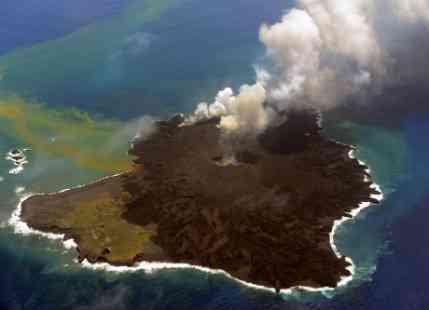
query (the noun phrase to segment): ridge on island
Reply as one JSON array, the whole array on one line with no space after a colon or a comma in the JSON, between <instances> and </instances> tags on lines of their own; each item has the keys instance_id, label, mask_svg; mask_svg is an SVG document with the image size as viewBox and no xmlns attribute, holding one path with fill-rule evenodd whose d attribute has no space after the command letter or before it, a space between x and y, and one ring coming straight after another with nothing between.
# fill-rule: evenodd
<instances>
[{"instance_id":1,"label":"ridge on island","mask_svg":"<svg viewBox=\"0 0 429 310\"><path fill-rule=\"evenodd\" d=\"M371 185L365 167L348 155L352 147L327 139L320 134L317 115L308 111L288 113L288 121L268 129L252 142L247 144L235 154L236 164L222 165L223 154L217 118L182 127L183 119L180 115L157 123L158 130L147 139L134 144L129 152L136 157L134 170L64 192L33 196L23 202L21 218L31 227L41 231L65 234L65 239L73 238L78 245L79 260L131 266L139 261L183 263L224 270L236 278L259 285L280 289L296 286L335 287L341 278L350 275L345 257L338 258L331 247L329 236L335 221L346 215L363 201L378 202L370 196L379 193Z\"/></svg>"}]
</instances>

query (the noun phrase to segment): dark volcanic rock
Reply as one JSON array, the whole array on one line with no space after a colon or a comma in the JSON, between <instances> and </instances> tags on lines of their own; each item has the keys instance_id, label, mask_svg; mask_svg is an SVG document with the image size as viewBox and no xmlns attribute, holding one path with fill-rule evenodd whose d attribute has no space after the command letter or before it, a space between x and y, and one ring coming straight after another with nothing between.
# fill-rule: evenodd
<instances>
[{"instance_id":1,"label":"dark volcanic rock","mask_svg":"<svg viewBox=\"0 0 429 310\"><path fill-rule=\"evenodd\" d=\"M316 114L295 112L290 114L288 122L267 130L256 142L236 154L237 165L218 166L224 153L219 140L218 120L207 121L191 126L180 127L176 124L162 123L159 132L150 139L139 144L131 151L144 167L143 173L135 175L127 181L126 188L135 199L129 203L123 216L129 221L141 225L153 222L158 224L158 235L152 240L164 249L174 261L191 263L225 270L237 277L255 283L271 286L289 287L295 285L335 286L340 276L347 275L346 262L336 257L329 244L329 236L334 220L343 216L360 202L369 200L371 191L368 183L363 182L365 171L357 162L348 157L349 147L323 138L320 134Z\"/></svg>"},{"instance_id":2,"label":"dark volcanic rock","mask_svg":"<svg viewBox=\"0 0 429 310\"><path fill-rule=\"evenodd\" d=\"M149 138L134 145L130 152L137 157L135 170L109 182L111 188L116 186L127 198L121 207L121 220L139 227L150 228L150 251L143 248L133 252L125 264L130 264L136 260L182 262L224 270L236 277L249 282L277 288L284 288L297 285L320 286L335 286L341 276L349 275L345 258L338 259L329 244L329 235L335 220L341 218L363 201L370 201L370 195L374 192L364 180L365 168L347 154L352 148L320 136L317 115L307 112L294 112L289 114L287 122L266 130L262 135L236 152L236 165L222 165L224 152L220 143L220 132L217 126L219 119L214 119L183 127L181 115L158 124L159 130ZM23 218L33 227L43 229L49 227L75 235L72 227L58 229L57 223L52 224L49 215L42 219L36 213L50 214L47 210L62 203L61 198L52 204L53 195L27 201L23 206ZM125 258L114 251L115 247L103 246L95 258L115 264L123 263ZM82 188L69 194L78 198L86 189ZM115 261L114 255L121 257L121 261Z\"/></svg>"}]
</instances>

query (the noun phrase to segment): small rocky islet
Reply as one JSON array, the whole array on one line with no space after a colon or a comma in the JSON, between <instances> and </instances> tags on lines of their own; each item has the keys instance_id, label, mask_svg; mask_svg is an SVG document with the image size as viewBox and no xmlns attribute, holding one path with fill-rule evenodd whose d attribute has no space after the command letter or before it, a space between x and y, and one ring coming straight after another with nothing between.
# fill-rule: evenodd
<instances>
[{"instance_id":1,"label":"small rocky islet","mask_svg":"<svg viewBox=\"0 0 429 310\"><path fill-rule=\"evenodd\" d=\"M131 266L140 261L174 263L184 263L223 270L240 280L278 289L296 286L335 287L341 278L350 275L345 257L338 258L330 245L330 233L336 220L346 216L363 201L376 203L372 196L379 193L373 188L365 166L349 156L352 147L321 136L317 114L306 111L289 113L287 121L269 129L245 144L235 153L235 164L223 165L224 149L220 143L221 133L218 127L219 119L212 119L183 126L184 117L179 115L165 121L156 122L157 131L146 139L133 144L129 152L134 158L134 168L130 171L64 192L32 196L22 203L21 219L32 228L42 231L65 234L65 239L73 238L78 245L79 260Z\"/></svg>"}]
</instances>

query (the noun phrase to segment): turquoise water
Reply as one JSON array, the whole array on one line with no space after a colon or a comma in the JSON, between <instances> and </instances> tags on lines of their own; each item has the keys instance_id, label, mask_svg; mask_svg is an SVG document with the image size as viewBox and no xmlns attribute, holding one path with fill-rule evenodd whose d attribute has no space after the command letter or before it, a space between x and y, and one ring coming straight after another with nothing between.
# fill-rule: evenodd
<instances>
[{"instance_id":1,"label":"turquoise water","mask_svg":"<svg viewBox=\"0 0 429 310\"><path fill-rule=\"evenodd\" d=\"M170 270L147 274L140 272L120 275L84 269L73 261L76 253L64 249L59 242L38 237L18 235L7 223L21 196L29 192L50 192L88 182L98 177L110 174L123 166L128 142L136 128L136 118L146 114L163 115L179 111L190 111L198 100L212 98L218 88L228 85L235 86L253 79L253 64L264 56L257 38L259 24L277 20L289 3L284 1L270 0L261 5L260 1L164 1L99 1L93 8L105 8L97 12L89 10L86 17L72 22L53 31L47 31L38 37L30 36L0 41L3 53L0 62L0 159L12 148L33 148L27 154L29 162L21 174L9 175L12 164L6 160L0 160L0 192L2 199L0 203L0 263L3 268L0 278L0 309L329 309L423 309L425 288L420 279L427 275L418 268L417 255L404 257L402 244L412 243L414 239L399 238L407 227L401 222L419 212L427 199L429 166L426 162L429 154L425 139L429 117L407 118L394 128L353 121L342 121L326 128L326 135L357 146L356 155L370 166L374 179L382 188L387 198L379 205L367 209L340 228L335 238L340 251L353 259L357 266L355 281L327 297L317 293L300 293L280 297L240 285L224 276L192 270ZM406 303L394 302L398 296L389 287L405 292L416 291L420 297ZM414 273L405 286L400 286L407 266ZM70 11L59 5L50 8L55 17ZM39 19L41 13L30 13L26 16L29 27ZM11 29L16 29L10 18L0 20ZM20 12L9 10L8 16L20 16ZM402 279L392 279L390 274L402 274ZM19 187L26 188L22 193L16 193ZM54 18L46 24L59 22Z\"/></svg>"}]
</instances>

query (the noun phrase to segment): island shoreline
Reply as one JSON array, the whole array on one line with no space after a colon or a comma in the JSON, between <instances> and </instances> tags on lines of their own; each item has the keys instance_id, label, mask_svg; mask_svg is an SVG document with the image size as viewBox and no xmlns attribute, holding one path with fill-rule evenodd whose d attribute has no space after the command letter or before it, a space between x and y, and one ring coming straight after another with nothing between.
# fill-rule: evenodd
<instances>
[{"instance_id":1,"label":"island shoreline","mask_svg":"<svg viewBox=\"0 0 429 310\"><path fill-rule=\"evenodd\" d=\"M249 287L260 290L269 291L275 293L275 288L256 284L242 280L233 276L224 270L220 269L213 269L206 267L184 263L170 263L139 261L133 266L123 266L113 265L106 262L101 262L91 263L86 259L79 263L82 267L94 270L101 270L108 272L120 273L142 271L149 273L160 270L167 269L192 269L213 274L221 274L232 280ZM280 289L280 294L291 294L296 291L316 292L323 293L332 292L339 288L347 285L354 279L356 266L351 258L341 254L335 243L335 234L340 226L355 219L363 210L377 203L366 201L361 201L357 207L348 212L348 215L334 221L332 228L329 234L329 242L332 250L337 258L344 258L350 264L346 269L350 272L350 276L341 276L335 287L325 287L295 286ZM22 205L27 199L36 196L54 195L76 189L83 188L89 185L98 183L108 179L117 177L127 172L123 172L114 175L103 177L89 183L80 185L55 192L46 194L40 193L33 194L29 193L22 196L16 208L13 212L8 222L10 226L14 227L14 232L25 236L32 235L36 235L53 240L60 240L64 248L68 250L73 249L79 249L76 241L72 238L67 238L66 234L48 233L31 228L28 224L21 219ZM370 187L379 193L377 194L371 194L370 198L380 203L384 198L384 196L380 186L371 179L365 176L365 182L371 182ZM350 148L348 154L349 158L357 160L360 165L367 167L366 172L369 173L370 169L365 163L354 156L355 147L336 141L335 142Z\"/></svg>"}]
</instances>

